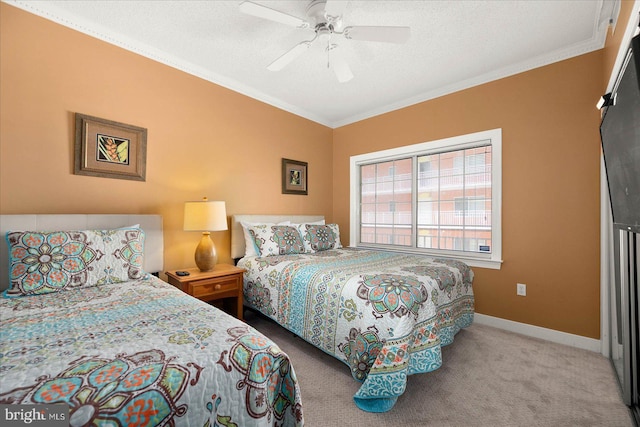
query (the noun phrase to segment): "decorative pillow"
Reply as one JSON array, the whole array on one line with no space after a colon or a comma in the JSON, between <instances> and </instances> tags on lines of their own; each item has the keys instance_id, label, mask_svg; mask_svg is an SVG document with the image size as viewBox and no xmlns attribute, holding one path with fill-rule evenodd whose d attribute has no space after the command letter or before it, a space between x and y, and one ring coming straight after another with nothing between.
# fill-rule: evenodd
<instances>
[{"instance_id":1,"label":"decorative pillow","mask_svg":"<svg viewBox=\"0 0 640 427\"><path fill-rule=\"evenodd\" d=\"M137 228L128 229L42 232L30 231L8 232L6 237L9 249L9 274L10 284L6 296L32 295L55 292L70 288L97 286L102 284L122 282L143 277L144 247L144 230Z\"/></svg>"},{"instance_id":2,"label":"decorative pillow","mask_svg":"<svg viewBox=\"0 0 640 427\"><path fill-rule=\"evenodd\" d=\"M302 224L299 229L303 239L303 242L306 252L311 253L332 249L341 248L342 246L340 240L339 227L337 224L319 225Z\"/></svg>"},{"instance_id":3,"label":"decorative pillow","mask_svg":"<svg viewBox=\"0 0 640 427\"><path fill-rule=\"evenodd\" d=\"M266 225L249 226L249 231L257 248L259 256L282 255L304 253L305 251L301 236L297 228L293 226Z\"/></svg>"},{"instance_id":4,"label":"decorative pillow","mask_svg":"<svg viewBox=\"0 0 640 427\"><path fill-rule=\"evenodd\" d=\"M259 256L259 252L256 247L255 243L252 236L249 231L249 227L261 225L269 226L276 225L291 225L290 221L286 221L275 224L273 223L258 223L246 222L242 221L241 225L243 228L244 237L245 241L245 257L254 256Z\"/></svg>"}]
</instances>

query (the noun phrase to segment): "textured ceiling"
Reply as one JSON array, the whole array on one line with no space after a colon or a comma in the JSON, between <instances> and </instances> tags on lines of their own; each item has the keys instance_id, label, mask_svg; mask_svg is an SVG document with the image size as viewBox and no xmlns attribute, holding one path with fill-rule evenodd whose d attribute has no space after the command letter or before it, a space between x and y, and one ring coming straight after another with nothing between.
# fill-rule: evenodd
<instances>
[{"instance_id":1,"label":"textured ceiling","mask_svg":"<svg viewBox=\"0 0 640 427\"><path fill-rule=\"evenodd\" d=\"M410 26L412 35L406 44L395 44L350 40L334 35L331 41L340 45L337 51L346 59L354 75L354 79L340 84L331 69L327 68L328 57L322 45L316 43L281 71L268 71L267 65L298 43L313 38L314 30L296 28L242 13L239 9L240 1L82 1L46 1L2 0L7 3L43 17L330 127L336 127L476 85L599 49L603 46L609 20L617 18L618 2L611 0L557 0L349 1L344 5L343 20L346 25ZM254 1L260 4L305 19L308 1Z\"/></svg>"}]
</instances>

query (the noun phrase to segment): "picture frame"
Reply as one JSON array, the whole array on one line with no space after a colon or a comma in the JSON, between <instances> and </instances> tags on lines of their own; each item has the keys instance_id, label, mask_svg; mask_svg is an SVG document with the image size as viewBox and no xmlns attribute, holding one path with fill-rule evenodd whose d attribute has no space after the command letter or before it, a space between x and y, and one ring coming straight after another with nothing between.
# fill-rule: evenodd
<instances>
[{"instance_id":1,"label":"picture frame","mask_svg":"<svg viewBox=\"0 0 640 427\"><path fill-rule=\"evenodd\" d=\"M75 150L74 174L108 178L142 181L146 181L146 173L147 129L132 125L95 117L79 113L75 113Z\"/></svg>"},{"instance_id":2,"label":"picture frame","mask_svg":"<svg viewBox=\"0 0 640 427\"><path fill-rule=\"evenodd\" d=\"M289 194L308 195L308 163L305 162L282 158L282 194Z\"/></svg>"}]
</instances>

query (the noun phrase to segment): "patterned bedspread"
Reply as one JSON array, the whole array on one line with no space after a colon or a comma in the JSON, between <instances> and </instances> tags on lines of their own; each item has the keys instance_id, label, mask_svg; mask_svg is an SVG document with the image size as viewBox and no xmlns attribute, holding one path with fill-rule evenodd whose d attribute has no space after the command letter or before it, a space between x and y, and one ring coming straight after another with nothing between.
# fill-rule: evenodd
<instances>
[{"instance_id":1,"label":"patterned bedspread","mask_svg":"<svg viewBox=\"0 0 640 427\"><path fill-rule=\"evenodd\" d=\"M189 296L153 276L139 280L19 298L0 298L0 404L68 403L70 410L70 425L151 426L303 426L300 391L290 359L273 342L249 326L219 310Z\"/></svg>"},{"instance_id":2,"label":"patterned bedspread","mask_svg":"<svg viewBox=\"0 0 640 427\"><path fill-rule=\"evenodd\" d=\"M245 304L261 312L309 342L347 364L354 378L363 383L353 399L360 409L372 412L384 412L391 409L400 395L404 392L408 375L433 371L442 365L441 346L452 343L455 333L473 322L474 302L472 287L473 271L460 261L346 248L307 254L242 258L237 265L246 269L244 284Z\"/></svg>"}]
</instances>

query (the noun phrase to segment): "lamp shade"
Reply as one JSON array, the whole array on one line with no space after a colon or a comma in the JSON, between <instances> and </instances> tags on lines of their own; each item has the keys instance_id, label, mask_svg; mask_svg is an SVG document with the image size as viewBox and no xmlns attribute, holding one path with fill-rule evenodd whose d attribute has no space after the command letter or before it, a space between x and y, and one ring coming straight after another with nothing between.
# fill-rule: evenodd
<instances>
[{"instance_id":1,"label":"lamp shade","mask_svg":"<svg viewBox=\"0 0 640 427\"><path fill-rule=\"evenodd\" d=\"M218 231L227 230L227 221L225 201L208 201L206 196L203 201L195 202L186 202L184 208L184 231Z\"/></svg>"}]
</instances>

